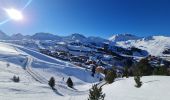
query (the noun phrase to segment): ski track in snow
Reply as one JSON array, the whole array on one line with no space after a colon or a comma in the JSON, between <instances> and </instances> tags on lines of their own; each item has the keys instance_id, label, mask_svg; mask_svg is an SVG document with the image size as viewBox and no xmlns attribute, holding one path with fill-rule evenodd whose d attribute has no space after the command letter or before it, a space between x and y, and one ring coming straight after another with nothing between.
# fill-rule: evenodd
<instances>
[{"instance_id":1,"label":"ski track in snow","mask_svg":"<svg viewBox=\"0 0 170 100\"><path fill-rule=\"evenodd\" d=\"M49 62L55 65L66 66L67 64L67 66L69 65L74 66L74 65L66 63L62 62L64 61L57 60L53 58L49 58L43 55L44 54L38 54L40 53L24 48L19 46L13 45L16 49L22 50L23 52L27 51L25 52L32 55L27 56L27 61L25 67L26 71L37 81L43 84L48 84L48 80L47 79L43 77L32 69L31 65L33 61L34 58L36 58L36 60L38 55L38 59L45 62L47 62L47 60L51 61ZM81 91L73 89L61 84L56 84L55 89L59 91L57 92L62 92L57 94L62 95L82 95L89 92L87 91L89 90Z\"/></svg>"},{"instance_id":2,"label":"ski track in snow","mask_svg":"<svg viewBox=\"0 0 170 100\"><path fill-rule=\"evenodd\" d=\"M51 62L47 62L48 57L42 60L41 58L37 59L35 54L35 51L32 55L30 50L28 55L24 50L26 49L24 49L20 50L21 47L19 48L15 46L10 45L10 46L3 45L0 42L0 49L2 45L3 47L3 51L0 52L0 86L0 100L57 100L87 100L88 96L88 90L80 91L81 88L77 90L69 88L64 84L60 83L56 83L56 89L54 92L48 85L48 78L38 71L40 69L34 70L37 68L34 68L33 64L37 60L41 61L38 63L41 64L41 65L45 63L53 65L53 66L58 65L57 67L68 67L72 68L76 67L73 65L69 65L67 62L51 60ZM167 76L143 76L141 79L142 83L143 83L141 88L137 88L133 85L135 85L134 79L133 77L116 79L114 83L103 86L103 85L103 84L107 84L103 81L97 85L103 88L103 93L107 94L105 100L122 100L126 97L126 100L169 100L170 91L169 93L170 85L167 83L170 83L169 77ZM22 80L18 83L14 83L10 78L14 75L19 75L21 79ZM10 63L10 67L7 67L6 63ZM87 89L91 88L91 86L84 87ZM7 50L5 52L5 49L9 49ZM15 47L12 49L10 48ZM19 61L22 60L22 62ZM23 66L23 68L20 67Z\"/></svg>"}]
</instances>

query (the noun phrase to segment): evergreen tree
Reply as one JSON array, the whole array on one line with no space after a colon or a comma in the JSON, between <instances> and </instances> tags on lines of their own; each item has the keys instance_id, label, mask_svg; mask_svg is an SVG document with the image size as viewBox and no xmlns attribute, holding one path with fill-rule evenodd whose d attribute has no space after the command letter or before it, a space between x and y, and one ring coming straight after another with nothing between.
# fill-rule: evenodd
<instances>
[{"instance_id":1,"label":"evergreen tree","mask_svg":"<svg viewBox=\"0 0 170 100\"><path fill-rule=\"evenodd\" d=\"M104 74L106 77L108 69L104 69L103 75Z\"/></svg>"},{"instance_id":2,"label":"evergreen tree","mask_svg":"<svg viewBox=\"0 0 170 100\"><path fill-rule=\"evenodd\" d=\"M15 82L19 82L20 80L19 76L17 77L14 75L12 80Z\"/></svg>"},{"instance_id":3,"label":"evergreen tree","mask_svg":"<svg viewBox=\"0 0 170 100\"><path fill-rule=\"evenodd\" d=\"M104 80L100 77L99 80L100 81Z\"/></svg>"},{"instance_id":4,"label":"evergreen tree","mask_svg":"<svg viewBox=\"0 0 170 100\"><path fill-rule=\"evenodd\" d=\"M88 100L104 100L105 96L106 95L102 93L102 88L100 87L99 89L96 84L91 87L93 88L89 90L89 96Z\"/></svg>"},{"instance_id":5,"label":"evergreen tree","mask_svg":"<svg viewBox=\"0 0 170 100\"><path fill-rule=\"evenodd\" d=\"M18 75L17 80L17 82L20 82L20 79Z\"/></svg>"},{"instance_id":6,"label":"evergreen tree","mask_svg":"<svg viewBox=\"0 0 170 100\"><path fill-rule=\"evenodd\" d=\"M11 64L7 63L7 67L11 66L9 65Z\"/></svg>"},{"instance_id":7,"label":"evergreen tree","mask_svg":"<svg viewBox=\"0 0 170 100\"><path fill-rule=\"evenodd\" d=\"M168 75L168 71L166 67L164 66L160 66L156 68L154 68L153 73L153 75Z\"/></svg>"},{"instance_id":8,"label":"evergreen tree","mask_svg":"<svg viewBox=\"0 0 170 100\"><path fill-rule=\"evenodd\" d=\"M73 87L73 83L70 77L69 77L67 81L67 83L68 87L72 88Z\"/></svg>"},{"instance_id":9,"label":"evergreen tree","mask_svg":"<svg viewBox=\"0 0 170 100\"><path fill-rule=\"evenodd\" d=\"M134 76L134 81L135 79L136 85L134 85L138 88L140 88L142 86L142 82L140 80L140 76L138 75L136 76Z\"/></svg>"},{"instance_id":10,"label":"evergreen tree","mask_svg":"<svg viewBox=\"0 0 170 100\"><path fill-rule=\"evenodd\" d=\"M158 71L159 75L168 75L168 72L166 67L164 66L160 66Z\"/></svg>"},{"instance_id":11,"label":"evergreen tree","mask_svg":"<svg viewBox=\"0 0 170 100\"><path fill-rule=\"evenodd\" d=\"M158 68L154 68L153 73L153 75L159 75L158 70Z\"/></svg>"},{"instance_id":12,"label":"evergreen tree","mask_svg":"<svg viewBox=\"0 0 170 100\"><path fill-rule=\"evenodd\" d=\"M145 75L152 75L153 70L150 64L149 65L149 60L147 58L143 58L145 59L142 59L138 62L136 66L137 68L140 72L142 76Z\"/></svg>"},{"instance_id":13,"label":"evergreen tree","mask_svg":"<svg viewBox=\"0 0 170 100\"><path fill-rule=\"evenodd\" d=\"M127 79L129 76L129 70L127 66L125 66L124 70L124 74L123 77L124 75Z\"/></svg>"},{"instance_id":14,"label":"evergreen tree","mask_svg":"<svg viewBox=\"0 0 170 100\"><path fill-rule=\"evenodd\" d=\"M48 82L49 85L53 90L55 85L55 81L54 77L51 77L49 81Z\"/></svg>"},{"instance_id":15,"label":"evergreen tree","mask_svg":"<svg viewBox=\"0 0 170 100\"><path fill-rule=\"evenodd\" d=\"M93 78L96 70L95 66L93 66L91 72L92 72L91 76L93 76Z\"/></svg>"},{"instance_id":16,"label":"evergreen tree","mask_svg":"<svg viewBox=\"0 0 170 100\"><path fill-rule=\"evenodd\" d=\"M106 75L105 78L106 82L110 84L114 82L114 80L116 77L116 72L111 70L108 70Z\"/></svg>"}]
</instances>

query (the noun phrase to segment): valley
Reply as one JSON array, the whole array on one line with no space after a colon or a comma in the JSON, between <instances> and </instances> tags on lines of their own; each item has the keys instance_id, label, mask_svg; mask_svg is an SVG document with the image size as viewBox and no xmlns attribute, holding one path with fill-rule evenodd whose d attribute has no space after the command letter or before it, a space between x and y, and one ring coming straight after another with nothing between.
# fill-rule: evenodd
<instances>
[{"instance_id":1,"label":"valley","mask_svg":"<svg viewBox=\"0 0 170 100\"><path fill-rule=\"evenodd\" d=\"M134 42L135 40L128 40L128 42L132 41L133 45L129 43L125 45L126 41L117 41L115 46L115 43L109 40L101 41L104 40L85 42L87 41L85 37L78 34L74 34L72 37L61 39L63 40L29 40L31 39L23 40L4 40L0 42L0 62L1 66L0 71L0 83L1 85L0 90L4 92L0 93L1 96L0 99L6 100L10 99L17 100L22 100L24 97L24 100L36 100L37 97L41 97L42 100L50 99L73 100L87 100L89 92L89 90L93 84L97 84L103 87L103 91L106 95L106 100L113 100L110 98L114 97L114 100L119 100L125 97L129 100L144 100L142 99L151 100L159 100L159 97L154 97L158 92L153 92L149 98L145 98L151 90L156 91L154 87L159 84L166 84L165 81L169 82L168 76L144 76L141 78L143 85L140 90L134 87L135 84L133 80L133 75L128 78L121 78L124 74L125 68L124 66L131 66L135 63L146 57L150 60L150 64L154 67L163 64L168 67L169 63L169 58L168 54L162 54L158 56L151 55L150 51L140 46L137 46ZM112 84L107 84L104 79L106 70L112 69L113 67L116 71L117 77ZM56 81L55 86L53 91L48 84L50 77L54 77ZM71 78L74 84L74 88L68 87L66 82L69 77ZM14 83L11 78L15 75L20 77L20 83ZM166 100L169 94L167 93L162 100ZM144 95L141 97L134 93L141 93ZM170 88L168 85L165 85L166 90ZM10 97L5 93L9 92L11 96ZM95 68L96 72L95 71L94 75L92 70ZM163 89L162 85L160 85L159 89ZM133 67L128 67L133 70ZM77 36L77 38L71 39ZM84 39L82 42L82 36ZM127 91L131 89L131 92ZM109 92L110 89L113 92ZM121 94L121 96L118 95Z\"/></svg>"}]
</instances>

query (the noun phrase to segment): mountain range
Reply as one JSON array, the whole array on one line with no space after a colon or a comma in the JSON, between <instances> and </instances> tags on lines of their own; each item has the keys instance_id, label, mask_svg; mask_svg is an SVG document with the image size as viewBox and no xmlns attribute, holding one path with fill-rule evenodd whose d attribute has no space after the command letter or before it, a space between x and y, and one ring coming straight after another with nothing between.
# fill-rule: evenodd
<instances>
[{"instance_id":1,"label":"mountain range","mask_svg":"<svg viewBox=\"0 0 170 100\"><path fill-rule=\"evenodd\" d=\"M151 65L155 69L164 63L164 65L169 66L170 62L168 62L170 51L170 37L161 36L141 37L129 34L123 34L113 35L110 39L105 39L98 37L86 37L82 35L77 33L66 36L59 36L48 33L37 33L33 35L29 36L30 35L25 36L20 33L9 36L4 33L5 32L0 31L0 76L0 95L2 100L35 100L39 99L44 100L56 100L56 98L60 100L87 100L92 84L97 84L97 86L102 87L103 91L106 95L106 100L113 100L113 96L118 100L122 100L125 98L128 100L168 100L169 96L169 92L170 86L168 83L170 83L169 76L141 76L142 86L136 89L133 75L128 78L120 78L123 74L122 72L126 66L130 66L130 70L135 68L134 64L141 59L146 57L149 61L149 66ZM107 84L105 72L115 69L116 75L120 77L115 79L112 84ZM49 85L49 80L54 77L55 85L53 90ZM68 79L71 79L73 83L73 88L70 88L68 84ZM153 55L158 56L166 55L166 58L150 56L148 57L149 54ZM93 73L93 68L96 68L95 73ZM18 76L18 81L13 80Z\"/></svg>"},{"instance_id":2,"label":"mountain range","mask_svg":"<svg viewBox=\"0 0 170 100\"><path fill-rule=\"evenodd\" d=\"M157 36L141 37L130 34L116 34L112 36L108 39L106 39L99 37L87 37L77 33L72 34L68 36L60 36L48 33L40 32L41 33L36 33L32 35L24 35L20 33L14 34L10 36L1 31L0 32L0 39L3 40L35 40L44 41L48 40L62 42L70 43L71 42L79 42L88 45L90 42L90 44L101 45L104 43L106 43L110 45L111 46L118 46L124 48L135 47L140 49L145 50L149 52L149 54L157 56L163 55L163 53L165 50L169 50L170 46L170 37L164 36Z\"/></svg>"}]
</instances>

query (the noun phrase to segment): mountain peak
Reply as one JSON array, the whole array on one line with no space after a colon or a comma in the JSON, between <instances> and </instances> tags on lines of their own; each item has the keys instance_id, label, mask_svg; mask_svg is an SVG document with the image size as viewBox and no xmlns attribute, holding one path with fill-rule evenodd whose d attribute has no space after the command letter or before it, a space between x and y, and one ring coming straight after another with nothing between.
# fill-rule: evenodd
<instances>
[{"instance_id":1,"label":"mountain peak","mask_svg":"<svg viewBox=\"0 0 170 100\"><path fill-rule=\"evenodd\" d=\"M120 41L135 40L139 39L141 38L134 35L125 33L126 34L118 34L114 35L108 39L111 41L117 42Z\"/></svg>"},{"instance_id":2,"label":"mountain peak","mask_svg":"<svg viewBox=\"0 0 170 100\"><path fill-rule=\"evenodd\" d=\"M17 34L13 34L12 36L24 36L20 33L15 33Z\"/></svg>"},{"instance_id":3,"label":"mountain peak","mask_svg":"<svg viewBox=\"0 0 170 100\"><path fill-rule=\"evenodd\" d=\"M9 39L9 36L7 34L0 30L0 39L3 40Z\"/></svg>"},{"instance_id":4,"label":"mountain peak","mask_svg":"<svg viewBox=\"0 0 170 100\"><path fill-rule=\"evenodd\" d=\"M50 33L38 32L40 33L35 33L32 37L33 39L42 40L53 40L58 39L60 38L56 35Z\"/></svg>"},{"instance_id":5,"label":"mountain peak","mask_svg":"<svg viewBox=\"0 0 170 100\"><path fill-rule=\"evenodd\" d=\"M15 33L17 34L13 34L11 37L11 39L16 40L20 40L24 39L24 36L20 33Z\"/></svg>"},{"instance_id":6,"label":"mountain peak","mask_svg":"<svg viewBox=\"0 0 170 100\"><path fill-rule=\"evenodd\" d=\"M74 33L68 36L63 37L64 40L71 41L82 41L86 39L87 38L83 35L78 33Z\"/></svg>"},{"instance_id":7,"label":"mountain peak","mask_svg":"<svg viewBox=\"0 0 170 100\"><path fill-rule=\"evenodd\" d=\"M74 33L70 36L74 39L75 38L87 38L83 35L78 33Z\"/></svg>"}]
</instances>

